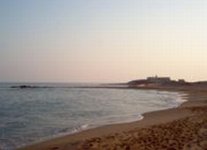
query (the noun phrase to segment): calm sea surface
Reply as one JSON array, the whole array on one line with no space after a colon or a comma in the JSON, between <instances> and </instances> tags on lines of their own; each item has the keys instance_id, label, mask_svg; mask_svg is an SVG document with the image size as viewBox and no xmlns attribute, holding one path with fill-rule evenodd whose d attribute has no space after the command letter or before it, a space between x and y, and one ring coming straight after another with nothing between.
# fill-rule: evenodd
<instances>
[{"instance_id":1,"label":"calm sea surface","mask_svg":"<svg viewBox=\"0 0 207 150\"><path fill-rule=\"evenodd\" d=\"M30 88L26 89L14 88L10 88L11 86L19 84L0 83L0 149L7 150L14 149L18 147L51 138L80 131L86 129L108 124L133 121L142 119L141 113L175 107L176 107L184 101L181 97L181 94L174 92L164 92L152 90L115 89L97 88L76 88L79 86L84 86L84 84L28 84L43 87L45 88Z\"/></svg>"}]
</instances>

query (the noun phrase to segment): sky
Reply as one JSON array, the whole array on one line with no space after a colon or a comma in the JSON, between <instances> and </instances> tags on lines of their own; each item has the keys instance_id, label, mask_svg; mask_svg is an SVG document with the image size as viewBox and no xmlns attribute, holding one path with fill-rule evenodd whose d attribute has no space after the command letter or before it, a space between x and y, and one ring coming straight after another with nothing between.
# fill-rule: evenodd
<instances>
[{"instance_id":1,"label":"sky","mask_svg":"<svg viewBox=\"0 0 207 150\"><path fill-rule=\"evenodd\" d=\"M169 76L174 79L184 78L188 81L207 80L207 0L74 0L0 0L0 82L125 82L134 79L140 79L155 75L162 76Z\"/></svg>"}]
</instances>

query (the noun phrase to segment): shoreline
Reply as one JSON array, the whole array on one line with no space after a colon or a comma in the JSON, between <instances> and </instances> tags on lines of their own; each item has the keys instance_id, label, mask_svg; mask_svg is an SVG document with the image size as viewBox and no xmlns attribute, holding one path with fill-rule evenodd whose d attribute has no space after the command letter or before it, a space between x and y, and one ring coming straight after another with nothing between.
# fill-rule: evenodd
<instances>
[{"instance_id":1,"label":"shoreline","mask_svg":"<svg viewBox=\"0 0 207 150\"><path fill-rule=\"evenodd\" d=\"M88 129L75 133L58 137L44 141L36 143L24 147L18 148L21 150L25 150L42 149L44 150L49 149L47 150L57 149L55 150L62 149L64 150L69 149L77 149L81 143L83 143L89 139L92 139L96 137L104 137L108 135L118 134L124 132L128 132L135 129L140 128L138 129L146 128L150 127L154 125L158 125L168 123L176 120L183 119L187 117L191 117L192 113L187 109L185 108L189 107L193 107L204 106L203 102L199 102L201 103L199 104L193 100L195 97L194 93L192 96L192 91L188 89L183 90L177 89L173 88L175 89L152 89L154 90L172 92L177 92L181 94L181 99L183 96L186 101L185 101L178 106L178 107L161 110L149 112L142 114L144 118L144 119L139 120L127 123L120 123L105 125L98 127ZM207 97L207 94L204 95ZM142 90L146 90L148 89L144 89Z\"/></svg>"},{"instance_id":2,"label":"shoreline","mask_svg":"<svg viewBox=\"0 0 207 150\"><path fill-rule=\"evenodd\" d=\"M166 90L162 91L161 90L162 94L167 94L172 93L176 94L177 98L173 100L174 105L176 105L177 106L172 106L169 108L164 108L157 110L149 111L145 112L138 114L140 113L138 113L135 118L135 115L130 115L129 118L125 118L125 120L123 120L107 122L104 124L84 124L75 128L72 130L68 132L63 133L46 138L44 138L36 142L31 143L27 145L24 145L19 147L20 149L26 147L33 145L34 145L48 141L55 139L60 138L67 136L73 136L74 134L78 134L88 130L92 130L97 128L101 128L105 126L118 125L123 124L127 124L141 121L144 119L144 115L147 113L152 113L158 111L170 109L179 107L181 105L185 102L187 101L185 97L187 96L187 94L175 91L164 91ZM159 90L149 89L151 91L157 91ZM117 89L116 87L115 89ZM128 90L127 88L126 90ZM146 90L145 88L144 90ZM131 117L132 116L134 117ZM83 126L85 127L82 127Z\"/></svg>"},{"instance_id":3,"label":"shoreline","mask_svg":"<svg viewBox=\"0 0 207 150\"><path fill-rule=\"evenodd\" d=\"M144 119L144 114L149 113L155 112L156 111L165 110L178 107L183 103L187 101L185 97L188 95L182 92L172 91L163 90L149 89L149 90L153 92L158 92L158 91L162 92L158 94L166 95L165 94L173 93L176 97L172 102L170 105L172 105L172 106L156 110L149 111L141 113L136 114L126 115L127 116L119 115L121 116L123 120L120 119L116 120L112 120L108 122L103 123L99 123L85 124L78 126L71 130L66 132L55 135L54 135L50 137L43 138L38 141L23 145L16 148L21 148L19 149L26 147L33 145L34 145L55 139L60 138L67 136L72 136L75 134L76 134L80 133L84 131L91 130L98 128L102 128L104 126L116 125L125 124L136 122L140 121ZM131 88L127 88L129 89L124 89L127 90L131 90ZM120 89L115 87L114 87L114 89ZM141 90L143 89L139 89L137 90ZM146 91L146 89L143 90ZM111 90L111 87L110 88ZM176 106L173 106L174 105Z\"/></svg>"},{"instance_id":4,"label":"shoreline","mask_svg":"<svg viewBox=\"0 0 207 150\"><path fill-rule=\"evenodd\" d=\"M59 138L80 133L84 131L93 129L98 128L100 128L104 126L112 125L116 125L128 123L131 123L143 120L144 116L142 116L146 113L148 113L161 110L166 110L166 109L179 107L182 103L186 101L186 99L182 97L184 97L187 95L182 92L170 91L165 90L161 91L162 90L149 89L149 91L154 93L155 91L158 95L169 96L167 95L172 94L177 97L173 99L168 105L170 105L165 108L157 109L158 110L153 110L145 112L135 114L121 115L118 117L114 117L115 120L109 119L111 120L106 121L106 120L101 123L99 121L95 121L95 123L85 124L83 124L79 126L74 127L72 130L64 130L67 132L62 132L58 134L48 137L46 137L42 138L37 141L31 143L19 145L17 148L27 147L31 145L35 145L43 142L48 141ZM123 90L133 90L130 88L126 89ZM115 88L117 87L113 88L119 90L119 88ZM142 90L145 91L146 91L146 89ZM111 88L112 87L108 88L111 89ZM140 90L142 89L137 89ZM118 118L120 119L117 119Z\"/></svg>"}]
</instances>

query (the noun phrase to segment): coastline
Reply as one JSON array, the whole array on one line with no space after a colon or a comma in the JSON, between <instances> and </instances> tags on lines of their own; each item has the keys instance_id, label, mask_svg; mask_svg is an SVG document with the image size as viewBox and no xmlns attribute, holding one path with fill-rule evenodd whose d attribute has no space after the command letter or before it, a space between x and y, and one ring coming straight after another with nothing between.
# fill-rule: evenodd
<instances>
[{"instance_id":1,"label":"coastline","mask_svg":"<svg viewBox=\"0 0 207 150\"><path fill-rule=\"evenodd\" d=\"M179 107L162 110L144 113L144 119L137 121L128 123L124 123L108 125L103 126L86 130L80 132L49 140L38 143L24 147L18 149L23 150L31 150L35 149L50 150L56 150L63 149L61 150L74 149L106 149L102 146L116 147L113 142L118 140L117 139L123 138L129 135L121 135L124 133L129 133L137 131L141 129L151 128L152 127L170 123L174 121L179 120L185 119L189 117L195 116L195 112L190 109L197 107L203 107L207 108L206 105L207 94L206 90L199 90L184 88L186 89L169 88L171 89L165 88L152 88L156 90L166 91L183 92L188 95L184 97L188 100L179 106ZM114 140L108 141L108 136L112 136ZM100 144L100 139L106 144ZM132 147L132 144L128 145ZM152 89L151 87L147 89Z\"/></svg>"}]
</instances>

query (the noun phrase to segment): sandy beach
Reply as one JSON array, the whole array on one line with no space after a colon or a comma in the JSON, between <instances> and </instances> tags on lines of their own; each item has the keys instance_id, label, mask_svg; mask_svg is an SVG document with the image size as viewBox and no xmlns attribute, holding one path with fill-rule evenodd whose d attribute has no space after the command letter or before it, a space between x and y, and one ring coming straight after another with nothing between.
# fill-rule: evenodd
<instances>
[{"instance_id":1,"label":"sandy beach","mask_svg":"<svg viewBox=\"0 0 207 150\"><path fill-rule=\"evenodd\" d=\"M19 149L24 150L90 150L158 150L178 150L182 149L187 150L207 150L207 90L202 88L203 89L195 88L169 88L166 90L180 91L184 92L188 95L185 97L188 101L184 103L177 108L175 108L164 110L147 113L144 114L144 118L143 120L130 123L117 124L113 125L108 125L101 127L80 132L75 134L57 138L22 148Z\"/></svg>"}]
</instances>

